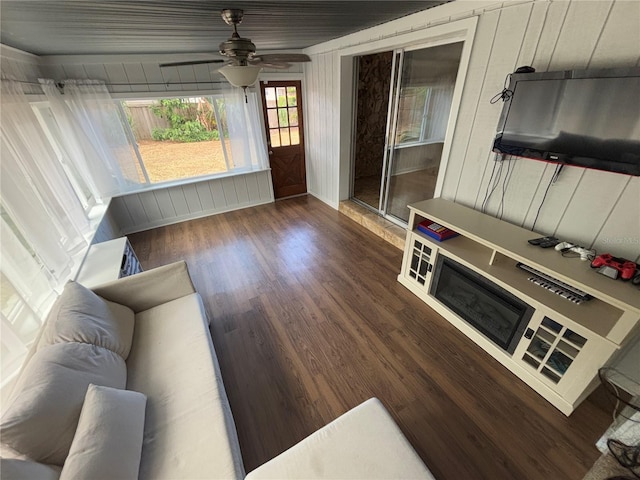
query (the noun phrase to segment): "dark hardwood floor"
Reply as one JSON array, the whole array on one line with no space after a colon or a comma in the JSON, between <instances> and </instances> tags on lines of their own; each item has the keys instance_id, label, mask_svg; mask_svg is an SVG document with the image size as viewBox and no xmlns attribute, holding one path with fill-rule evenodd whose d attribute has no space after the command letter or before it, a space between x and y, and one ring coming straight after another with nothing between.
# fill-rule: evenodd
<instances>
[{"instance_id":1,"label":"dark hardwood floor","mask_svg":"<svg viewBox=\"0 0 640 480\"><path fill-rule=\"evenodd\" d=\"M482 479L581 479L599 455L594 444L610 422L610 414L599 402L589 399L567 418L397 282L402 256L400 251L313 197L301 197L165 227L129 236L132 244L145 269L185 258L212 320L212 333L240 441L246 471L251 471L372 395L382 401L434 475L441 480Z\"/></svg>"}]
</instances>

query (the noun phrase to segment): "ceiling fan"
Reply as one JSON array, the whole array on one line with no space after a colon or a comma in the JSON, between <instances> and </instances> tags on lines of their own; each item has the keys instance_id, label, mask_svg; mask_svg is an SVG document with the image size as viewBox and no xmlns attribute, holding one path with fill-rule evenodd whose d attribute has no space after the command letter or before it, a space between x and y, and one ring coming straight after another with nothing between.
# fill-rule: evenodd
<instances>
[{"instance_id":1,"label":"ceiling fan","mask_svg":"<svg viewBox=\"0 0 640 480\"><path fill-rule=\"evenodd\" d=\"M219 54L228 59L216 59L178 62L159 64L160 68L167 67L219 63L226 64L217 71L223 74L232 85L245 88L256 82L258 74L263 67L283 69L290 67L292 63L309 62L310 58L304 54L256 54L256 47L250 39L241 37L237 31L237 25L241 23L243 18L243 9L224 9L221 13L222 19L229 25L233 27L233 33L230 39L219 44Z\"/></svg>"}]
</instances>

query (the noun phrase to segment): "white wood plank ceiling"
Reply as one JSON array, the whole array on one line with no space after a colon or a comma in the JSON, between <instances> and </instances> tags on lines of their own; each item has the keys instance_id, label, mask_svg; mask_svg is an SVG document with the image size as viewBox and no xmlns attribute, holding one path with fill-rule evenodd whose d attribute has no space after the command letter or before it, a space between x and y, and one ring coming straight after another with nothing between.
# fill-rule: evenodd
<instances>
[{"instance_id":1,"label":"white wood plank ceiling","mask_svg":"<svg viewBox=\"0 0 640 480\"><path fill-rule=\"evenodd\" d=\"M439 5L447 1L290 1L230 1L222 2L206 0L137 0L133 1L119 0L1 0L0 5L0 41L5 44L37 55L207 53L217 52L219 43L230 36L232 29L221 20L220 11L225 8L243 8L246 16L239 28L240 35L252 39L260 51L297 50Z\"/></svg>"}]
</instances>

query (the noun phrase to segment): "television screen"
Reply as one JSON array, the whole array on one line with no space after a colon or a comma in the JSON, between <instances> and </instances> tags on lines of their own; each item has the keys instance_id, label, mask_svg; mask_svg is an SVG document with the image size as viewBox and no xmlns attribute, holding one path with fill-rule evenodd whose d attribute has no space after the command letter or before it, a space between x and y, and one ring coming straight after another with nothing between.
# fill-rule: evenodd
<instances>
[{"instance_id":1,"label":"television screen","mask_svg":"<svg viewBox=\"0 0 640 480\"><path fill-rule=\"evenodd\" d=\"M623 70L588 72L554 72L513 75L509 89L513 92L512 97L505 102L499 131L494 142L494 151L502 153L633 175L640 175L640 69L624 69L625 75L620 75Z\"/></svg>"}]
</instances>

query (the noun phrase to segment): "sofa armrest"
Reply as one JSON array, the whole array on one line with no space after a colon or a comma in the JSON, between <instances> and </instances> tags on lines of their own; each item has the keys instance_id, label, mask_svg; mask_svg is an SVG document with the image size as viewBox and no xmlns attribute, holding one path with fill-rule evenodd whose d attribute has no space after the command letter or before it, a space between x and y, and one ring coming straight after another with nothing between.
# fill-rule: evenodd
<instances>
[{"instance_id":1,"label":"sofa armrest","mask_svg":"<svg viewBox=\"0 0 640 480\"><path fill-rule=\"evenodd\" d=\"M304 479L309 480L332 479L415 479L434 480L434 478L382 404L377 398L372 398L351 410L273 459L247 474L246 480L257 480L276 479L283 480Z\"/></svg>"},{"instance_id":2,"label":"sofa armrest","mask_svg":"<svg viewBox=\"0 0 640 480\"><path fill-rule=\"evenodd\" d=\"M97 286L92 289L95 293L107 300L127 306L136 313L196 292L185 261L180 261L136 274Z\"/></svg>"}]
</instances>

